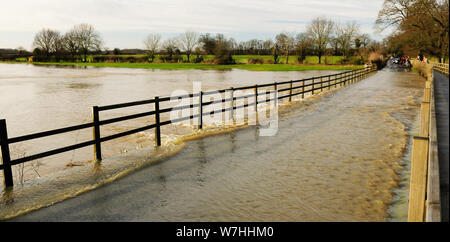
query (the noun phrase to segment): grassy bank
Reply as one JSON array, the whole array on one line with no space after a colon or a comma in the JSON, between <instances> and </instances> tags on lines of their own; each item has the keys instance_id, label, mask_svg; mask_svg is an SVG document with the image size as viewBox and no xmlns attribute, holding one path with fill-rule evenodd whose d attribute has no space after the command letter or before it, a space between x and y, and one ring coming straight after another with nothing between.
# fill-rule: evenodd
<instances>
[{"instance_id":1,"label":"grassy bank","mask_svg":"<svg viewBox=\"0 0 450 242\"><path fill-rule=\"evenodd\" d=\"M358 69L364 67L357 65L302 65L288 64L290 65L282 64L247 64L225 65L204 64L188 63L82 63L60 62L37 62L31 64L42 65L71 66L78 66L82 67L86 66L97 67L131 68L155 69L174 70L199 69L202 70L224 70L237 69L253 71L296 71L319 70L345 70Z\"/></svg>"},{"instance_id":2,"label":"grassy bank","mask_svg":"<svg viewBox=\"0 0 450 242\"><path fill-rule=\"evenodd\" d=\"M412 71L413 71L420 74L426 78L431 78L432 72L432 65L430 64L425 63L417 61L418 60L412 60L411 62L413 69L412 67Z\"/></svg>"}]
</instances>

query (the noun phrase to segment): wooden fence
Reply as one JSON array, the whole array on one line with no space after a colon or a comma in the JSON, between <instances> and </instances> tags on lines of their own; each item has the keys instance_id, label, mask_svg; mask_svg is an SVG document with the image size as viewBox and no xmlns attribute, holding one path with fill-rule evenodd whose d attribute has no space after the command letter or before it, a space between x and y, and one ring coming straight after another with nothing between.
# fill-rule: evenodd
<instances>
[{"instance_id":1,"label":"wooden fence","mask_svg":"<svg viewBox=\"0 0 450 242\"><path fill-rule=\"evenodd\" d=\"M101 145L104 142L151 129L155 129L155 146L161 146L161 126L193 119L198 119L200 129L202 128L204 112L203 107L213 104L231 102L231 107L218 110L213 110L210 112L226 112L230 111L231 115L235 110L253 105L257 107L258 104L272 101L274 100L266 97L263 101L258 99L258 94L267 93L266 89L262 92L262 88L271 88L278 93L288 92L288 94L280 96L277 95L277 100L288 98L290 102L293 96L302 95L303 99L306 92L313 94L328 88L329 89L353 83L363 78L370 73L376 71L376 66L370 66L362 69L347 71L336 74L316 77L305 79L242 87L202 92L173 97L155 97L152 99L118 104L105 106L96 106L92 107L92 122L58 129L9 138L7 134L7 127L5 119L0 119L0 145L2 153L2 164L0 164L0 170L3 170L5 187L12 187L13 183L12 166L69 151L89 146L94 146L94 155L96 162L102 159ZM20 158L11 160L9 144L12 144L45 137L56 135L79 130L87 128L92 128L93 134L92 140L79 143ZM102 137L100 131L100 126L148 116L154 116L154 123L146 126L107 136ZM155 110L120 117L103 120L100 119L100 113L104 111L142 105L153 104ZM198 108L198 114L196 114L172 120L168 120L160 121L161 114L173 111ZM165 108L161 109L159 104L179 98L198 98L198 103L179 107ZM231 98L224 98L218 101L203 102L203 97L217 93L224 93L231 92ZM238 106L234 105L236 100L251 98L252 96L256 101ZM236 90L252 90L254 94L237 96L233 95Z\"/></svg>"},{"instance_id":2,"label":"wooden fence","mask_svg":"<svg viewBox=\"0 0 450 242\"><path fill-rule=\"evenodd\" d=\"M421 105L420 120L420 130L418 136L413 137L411 168L410 189L408 213L408 222L436 222L440 221L440 192L439 167L435 110L434 85L432 73L427 80L424 92L424 99ZM433 64L430 69L436 70L448 75L448 64Z\"/></svg>"},{"instance_id":3,"label":"wooden fence","mask_svg":"<svg viewBox=\"0 0 450 242\"><path fill-rule=\"evenodd\" d=\"M447 75L448 77L449 73L449 64L439 63L435 63L437 64L433 64L433 69Z\"/></svg>"}]
</instances>

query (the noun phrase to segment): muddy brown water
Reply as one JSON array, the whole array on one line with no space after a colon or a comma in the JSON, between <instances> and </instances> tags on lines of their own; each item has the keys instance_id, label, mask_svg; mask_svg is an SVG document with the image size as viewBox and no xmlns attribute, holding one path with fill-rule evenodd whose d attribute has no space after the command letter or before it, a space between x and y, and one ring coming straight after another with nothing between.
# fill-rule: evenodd
<instances>
[{"instance_id":1,"label":"muddy brown water","mask_svg":"<svg viewBox=\"0 0 450 242\"><path fill-rule=\"evenodd\" d=\"M408 184L410 138L417 129L419 107L423 92L424 80L415 73L383 70L354 85L294 104L280 110L278 134L272 137L258 137L259 127L251 127L225 134L206 137L186 143L179 153L97 189L55 205L17 218L19 220L60 221L118 221L373 221L405 221ZM251 85L257 80L268 82L296 79L328 74L333 72L251 72L235 70L226 72L208 71L159 71L101 68L74 69L15 65L0 66L6 70L18 69L0 77L0 89L10 98L1 97L1 113L8 121L11 136L73 124L89 120L90 111L87 107L143 99L148 93L169 94L170 90L181 87L192 88L192 81L201 79L205 89L220 89L228 86ZM125 140L136 145L137 139L148 140L145 134ZM3 103L16 96L17 106ZM43 115L38 113L64 113L64 115ZM177 135L175 129L166 131ZM24 94L14 96L14 91ZM37 76L47 73L47 77Z\"/></svg>"}]
</instances>

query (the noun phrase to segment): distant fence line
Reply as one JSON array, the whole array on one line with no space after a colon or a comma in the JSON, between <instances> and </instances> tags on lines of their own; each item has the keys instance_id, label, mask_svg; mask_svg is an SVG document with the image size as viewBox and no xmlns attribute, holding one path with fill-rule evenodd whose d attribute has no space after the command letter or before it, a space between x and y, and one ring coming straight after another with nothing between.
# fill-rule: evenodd
<instances>
[{"instance_id":1,"label":"distant fence line","mask_svg":"<svg viewBox=\"0 0 450 242\"><path fill-rule=\"evenodd\" d=\"M448 76L449 74L449 64L439 63L437 64L433 64L433 69L442 73Z\"/></svg>"},{"instance_id":2,"label":"distant fence line","mask_svg":"<svg viewBox=\"0 0 450 242\"><path fill-rule=\"evenodd\" d=\"M214 91L208 91L172 97L155 97L152 99L118 104L103 106L96 106L92 107L92 122L58 129L9 138L7 132L6 119L0 119L0 143L2 158L2 164L0 164L0 170L3 170L5 187L12 187L13 183L12 166L38 159L85 147L90 146L94 146L94 154L95 160L100 161L102 158L101 143L154 128L155 130L155 146L161 146L161 132L160 127L173 123L178 123L187 120L198 119L199 123L198 128L202 129L202 123L203 117L209 113L203 113L203 107L213 104L231 102L231 107L217 110L212 110L209 112L231 112L231 116L234 120L233 112L238 109L248 107L252 105L257 109L257 105L274 100L265 96L263 101L258 94L269 93L265 90L261 91L261 88L272 88L278 94L275 96L277 100L288 98L291 102L293 96L302 95L303 99L305 94L310 92L313 96L315 91L322 91L326 89L330 90L332 87L343 86L353 83L367 76L368 74L377 70L376 66L369 66L362 69L347 71L341 73L310 78L299 80L295 80L258 85L225 89ZM92 140L79 143L12 160L10 154L10 144L56 135L79 130L88 128L92 128L93 132L93 138ZM104 137L101 137L100 130L100 126L124 121L144 117L150 116L154 115L154 123L149 125ZM103 120L100 120L100 112L122 108L142 105L153 104L155 110ZM161 114L177 110L190 109L198 108L198 114L191 115L171 120L160 121ZM198 98L199 103L182 106L165 108L161 109L159 104L178 98ZM231 98L222 98L218 101L203 102L203 97L217 93L231 92ZM252 95L233 96L235 90L254 90ZM235 106L235 102L241 99L247 99L247 103L240 106ZM279 92L289 92L286 95L278 96ZM256 101L249 103L248 98L253 97ZM312 83L305 84L308 80ZM283 85L288 87L281 88Z\"/></svg>"}]
</instances>

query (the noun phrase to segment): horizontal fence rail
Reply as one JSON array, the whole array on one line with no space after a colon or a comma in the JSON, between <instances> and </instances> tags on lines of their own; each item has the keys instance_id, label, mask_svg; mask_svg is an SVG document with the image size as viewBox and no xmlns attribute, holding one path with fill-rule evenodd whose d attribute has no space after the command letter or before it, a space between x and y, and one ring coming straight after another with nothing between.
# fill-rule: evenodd
<instances>
[{"instance_id":1,"label":"horizontal fence rail","mask_svg":"<svg viewBox=\"0 0 450 242\"><path fill-rule=\"evenodd\" d=\"M160 127L170 124L182 122L188 120L198 119L198 128L202 129L203 123L203 116L210 114L208 113L230 112L233 119L235 110L247 107L253 106L257 109L257 105L263 103L273 100L275 98L267 98L260 100L259 95L268 93L268 91L261 88L272 88L277 94L277 100L288 99L292 102L292 97L300 95L303 99L306 93L311 93L313 96L316 92L347 85L355 82L363 78L372 72L377 71L376 66L369 66L362 69L346 71L341 73L310 78L299 80L294 80L249 86L224 89L213 91L202 91L198 93L167 97L155 97L152 99L118 104L103 106L96 106L92 107L92 122L58 129L9 138L7 134L7 129L6 120L0 118L0 143L2 158L2 162L0 165L0 170L3 170L5 187L13 187L12 166L30 161L89 146L94 146L94 156L96 161L102 160L101 143L151 129L155 129L155 146L161 146L161 134ZM16 159L11 159L9 145L15 143L81 130L92 127L93 139L83 142ZM134 129L103 137L101 135L100 126L125 121L148 116L154 116L154 123L149 125ZM100 120L100 113L104 111L150 104L154 104L154 110L110 119ZM198 113L176 119L161 121L161 114L173 111L187 109L198 112ZM161 103L184 98L197 99L198 103L182 106L163 108L159 107ZM215 104L223 104L230 101L232 107L215 110L211 110L205 114L202 107ZM219 93L223 94L229 92L231 97L224 97L220 100L203 102L203 100L209 100L208 96ZM245 99L253 97L256 101L238 106L234 105L237 100ZM254 91L250 94L237 96L233 95L240 90L247 90ZM278 94L283 92L289 93L278 97ZM284 85L288 85L288 87L279 88Z\"/></svg>"},{"instance_id":2,"label":"horizontal fence rail","mask_svg":"<svg viewBox=\"0 0 450 242\"><path fill-rule=\"evenodd\" d=\"M433 64L433 69L442 73L448 76L449 74L449 64L439 63L435 64Z\"/></svg>"}]
</instances>

